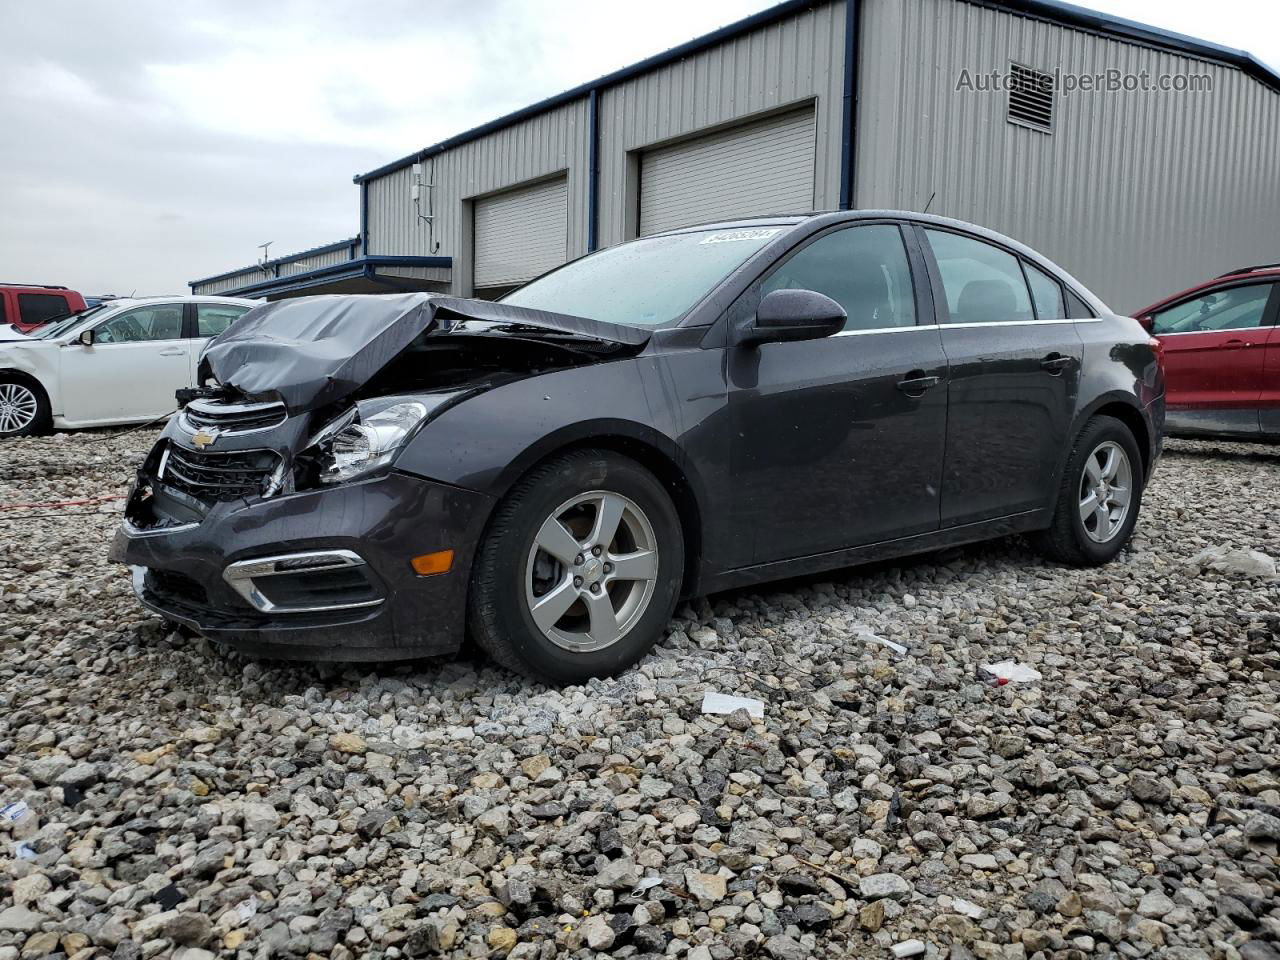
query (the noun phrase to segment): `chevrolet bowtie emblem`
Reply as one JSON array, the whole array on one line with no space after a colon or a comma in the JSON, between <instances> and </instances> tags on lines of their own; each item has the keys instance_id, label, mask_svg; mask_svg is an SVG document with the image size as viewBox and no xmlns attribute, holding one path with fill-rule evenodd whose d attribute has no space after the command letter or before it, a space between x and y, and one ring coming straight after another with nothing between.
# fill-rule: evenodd
<instances>
[{"instance_id":1,"label":"chevrolet bowtie emblem","mask_svg":"<svg viewBox=\"0 0 1280 960\"><path fill-rule=\"evenodd\" d=\"M191 437L191 442L197 449L202 450L206 447L213 444L217 438L217 434L203 430L199 430Z\"/></svg>"}]
</instances>

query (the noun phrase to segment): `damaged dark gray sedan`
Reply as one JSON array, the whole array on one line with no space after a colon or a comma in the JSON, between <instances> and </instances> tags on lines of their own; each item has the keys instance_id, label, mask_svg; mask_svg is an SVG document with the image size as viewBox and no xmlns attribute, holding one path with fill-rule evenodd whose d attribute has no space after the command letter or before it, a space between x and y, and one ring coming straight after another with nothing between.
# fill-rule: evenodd
<instances>
[{"instance_id":1,"label":"damaged dark gray sedan","mask_svg":"<svg viewBox=\"0 0 1280 960\"><path fill-rule=\"evenodd\" d=\"M424 294L293 299L256 307L211 343L202 360L200 383L142 465L111 555L130 567L143 604L214 639L264 655L349 661L405 659L454 651L470 635L501 664L561 683L616 672L639 659L662 633L678 598L1019 532L1031 532L1048 556L1071 563L1104 563L1124 548L1137 520L1143 487L1159 456L1164 387L1157 347L1135 321L1116 316L1068 274L1012 239L955 221L913 214L861 212L773 218L691 228L624 244L569 263L494 303Z\"/></svg>"}]
</instances>

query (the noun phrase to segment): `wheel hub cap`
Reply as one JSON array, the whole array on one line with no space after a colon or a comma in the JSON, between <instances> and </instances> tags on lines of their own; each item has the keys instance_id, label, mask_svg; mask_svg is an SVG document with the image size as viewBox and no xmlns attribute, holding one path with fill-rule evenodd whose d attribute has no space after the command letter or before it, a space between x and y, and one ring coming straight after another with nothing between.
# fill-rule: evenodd
<instances>
[{"instance_id":1,"label":"wheel hub cap","mask_svg":"<svg viewBox=\"0 0 1280 960\"><path fill-rule=\"evenodd\" d=\"M640 507L628 498L608 491L591 491L567 500L542 523L530 548L525 567L525 600L534 624L553 644L572 652L593 652L613 645L632 629L647 609L656 588L659 558L653 527Z\"/></svg>"},{"instance_id":2,"label":"wheel hub cap","mask_svg":"<svg viewBox=\"0 0 1280 960\"><path fill-rule=\"evenodd\" d=\"M1086 535L1096 543L1106 543L1115 537L1124 526L1129 512L1133 487L1133 472L1129 458L1123 447L1113 441L1105 441L1096 448L1086 460L1080 486L1079 513Z\"/></svg>"}]
</instances>

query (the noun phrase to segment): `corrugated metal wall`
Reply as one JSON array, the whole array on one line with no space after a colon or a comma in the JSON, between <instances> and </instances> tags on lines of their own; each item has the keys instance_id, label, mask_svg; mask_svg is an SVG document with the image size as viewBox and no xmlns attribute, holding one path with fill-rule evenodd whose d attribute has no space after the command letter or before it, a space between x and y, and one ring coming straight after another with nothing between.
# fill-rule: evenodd
<instances>
[{"instance_id":1,"label":"corrugated metal wall","mask_svg":"<svg viewBox=\"0 0 1280 960\"><path fill-rule=\"evenodd\" d=\"M1130 311L1235 265L1280 258L1280 96L1238 70L956 0L863 0L855 205L922 210L934 195L928 211L973 221L1017 237L1065 267L1117 310ZM956 90L962 69L973 75L1008 70L1010 60L1045 72L1102 73L1111 68L1134 74L1211 74L1213 93L1081 92L1055 98L1055 127L1050 135L1006 122L1007 94Z\"/></svg>"},{"instance_id":2,"label":"corrugated metal wall","mask_svg":"<svg viewBox=\"0 0 1280 960\"><path fill-rule=\"evenodd\" d=\"M369 255L436 255L453 257L454 290L464 290L472 275L470 241L470 205L462 202L563 171L567 173L568 246L570 258L586 252L588 137L587 102L585 97L435 156L434 183L435 239L440 248L428 248L428 225L419 219L410 200L411 168L396 171L368 183ZM430 178L432 159L423 160L424 180ZM424 189L423 212L427 209Z\"/></svg>"},{"instance_id":3,"label":"corrugated metal wall","mask_svg":"<svg viewBox=\"0 0 1280 960\"><path fill-rule=\"evenodd\" d=\"M266 268L252 267L228 276L192 286L192 294L212 295L275 279L277 275L274 267ZM314 254L300 253L296 258L280 263L278 276L287 277L325 266L346 262L351 258L351 247L344 246L338 249ZM355 257L361 256L358 242L355 246Z\"/></svg>"},{"instance_id":4,"label":"corrugated metal wall","mask_svg":"<svg viewBox=\"0 0 1280 960\"><path fill-rule=\"evenodd\" d=\"M607 246L635 235L636 164L627 162L629 152L805 101L816 100L815 207L832 210L838 205L843 71L844 2L821 5L604 90L600 98L600 243Z\"/></svg>"}]
</instances>

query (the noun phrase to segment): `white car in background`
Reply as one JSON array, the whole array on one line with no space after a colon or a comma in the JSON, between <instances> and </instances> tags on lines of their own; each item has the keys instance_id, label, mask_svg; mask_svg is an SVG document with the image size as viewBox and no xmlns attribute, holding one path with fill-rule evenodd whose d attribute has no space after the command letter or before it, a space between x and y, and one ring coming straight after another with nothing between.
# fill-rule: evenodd
<instances>
[{"instance_id":1,"label":"white car in background","mask_svg":"<svg viewBox=\"0 0 1280 960\"><path fill-rule=\"evenodd\" d=\"M195 385L198 361L205 342L259 302L250 300L216 297L176 296L111 300L26 335L7 328L0 336L0 438L34 434L53 428L81 428L141 422L159 418L176 409L175 391Z\"/></svg>"}]
</instances>

